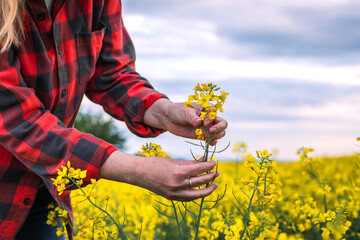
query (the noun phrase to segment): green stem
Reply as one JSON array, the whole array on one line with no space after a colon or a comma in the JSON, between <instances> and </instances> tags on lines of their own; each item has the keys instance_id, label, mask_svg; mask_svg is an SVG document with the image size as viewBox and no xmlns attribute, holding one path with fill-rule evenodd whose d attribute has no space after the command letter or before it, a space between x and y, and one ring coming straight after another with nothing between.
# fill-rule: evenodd
<instances>
[{"instance_id":1,"label":"green stem","mask_svg":"<svg viewBox=\"0 0 360 240\"><path fill-rule=\"evenodd\" d=\"M171 202L173 206L175 216L177 224L180 237L181 239L182 234L180 225L179 220L177 215L176 204L175 206L174 201L171 200Z\"/></svg>"},{"instance_id":2,"label":"green stem","mask_svg":"<svg viewBox=\"0 0 360 240\"><path fill-rule=\"evenodd\" d=\"M238 164L240 160L239 154L238 150L236 153L235 166L235 184L239 183L238 182L238 172L239 164Z\"/></svg>"},{"instance_id":3,"label":"green stem","mask_svg":"<svg viewBox=\"0 0 360 240\"><path fill-rule=\"evenodd\" d=\"M199 212L197 219L196 230L195 236L195 240L199 239L198 238L198 235L200 223L202 211L203 204L204 202L204 198L201 199L201 200Z\"/></svg>"},{"instance_id":4,"label":"green stem","mask_svg":"<svg viewBox=\"0 0 360 240\"><path fill-rule=\"evenodd\" d=\"M199 209L199 213L197 219L196 229L195 236L195 240L199 239L198 238L199 229L201 217L203 205L204 203L204 198L205 200L204 196L201 200L200 206ZM205 152L204 154L205 158L204 161L208 161L208 155L210 142L210 138L209 134L204 125L203 124L203 128L207 136L207 140L205 148ZM207 187L209 186L209 182L206 186Z\"/></svg>"},{"instance_id":5,"label":"green stem","mask_svg":"<svg viewBox=\"0 0 360 240\"><path fill-rule=\"evenodd\" d=\"M205 151L205 161L208 161L208 155L210 143L210 137L208 132L205 127L204 125L203 128L207 136L207 139Z\"/></svg>"},{"instance_id":6,"label":"green stem","mask_svg":"<svg viewBox=\"0 0 360 240\"><path fill-rule=\"evenodd\" d=\"M250 208L251 210L251 204L254 196L258 187L259 182L260 178L260 176L258 176L254 190L250 198L247 210L245 217L244 224L244 229L240 237L240 239L242 239L246 231L249 218ZM262 161L261 161L259 170L263 169L262 168L262 165L264 160L263 158Z\"/></svg>"},{"instance_id":7,"label":"green stem","mask_svg":"<svg viewBox=\"0 0 360 240\"><path fill-rule=\"evenodd\" d=\"M70 179L81 191L89 202L95 207L107 215L114 223L117 227L119 231L122 236L121 236L123 240L127 240L125 233L122 228L108 212L95 204L92 200L88 197L87 196L83 189L72 179L70 177Z\"/></svg>"},{"instance_id":8,"label":"green stem","mask_svg":"<svg viewBox=\"0 0 360 240\"><path fill-rule=\"evenodd\" d=\"M265 175L264 182L264 187L263 196L265 196L266 192L266 184L267 176L269 171L269 167L268 167ZM260 212L264 211L263 210L264 202L262 201Z\"/></svg>"},{"instance_id":9,"label":"green stem","mask_svg":"<svg viewBox=\"0 0 360 240\"><path fill-rule=\"evenodd\" d=\"M322 184L319 178L316 174L312 166L312 164L310 161L310 175L316 180L319 185L320 188L323 188ZM328 210L327 205L326 194L324 193L323 199L324 203L324 206L325 214Z\"/></svg>"}]
</instances>

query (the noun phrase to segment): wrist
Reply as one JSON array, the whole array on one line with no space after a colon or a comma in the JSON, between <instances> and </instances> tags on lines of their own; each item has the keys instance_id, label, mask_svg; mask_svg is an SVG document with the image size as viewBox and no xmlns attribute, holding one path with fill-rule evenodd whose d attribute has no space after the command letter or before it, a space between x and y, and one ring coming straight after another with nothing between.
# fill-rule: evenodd
<instances>
[{"instance_id":1,"label":"wrist","mask_svg":"<svg viewBox=\"0 0 360 240\"><path fill-rule=\"evenodd\" d=\"M145 124L152 127L160 129L167 130L168 121L169 115L169 110L177 104L175 104L168 99L164 98L161 98L156 101L145 111L143 120L144 124Z\"/></svg>"},{"instance_id":2,"label":"wrist","mask_svg":"<svg viewBox=\"0 0 360 240\"><path fill-rule=\"evenodd\" d=\"M110 180L121 182L132 184L136 184L137 175L139 171L138 168L141 164L142 158L137 156L122 152L118 151L114 151L103 164L100 169L100 173L99 177Z\"/></svg>"}]
</instances>

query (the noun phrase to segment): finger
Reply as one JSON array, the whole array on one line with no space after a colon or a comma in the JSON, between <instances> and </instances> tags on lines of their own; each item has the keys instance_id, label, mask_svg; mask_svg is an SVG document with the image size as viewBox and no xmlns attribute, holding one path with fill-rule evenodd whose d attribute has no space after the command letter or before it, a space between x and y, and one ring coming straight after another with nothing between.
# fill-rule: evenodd
<instances>
[{"instance_id":1,"label":"finger","mask_svg":"<svg viewBox=\"0 0 360 240\"><path fill-rule=\"evenodd\" d=\"M222 132L215 134L217 135L212 136L209 143L210 143L210 145L214 146L217 142L217 141L226 135L226 131L222 131Z\"/></svg>"},{"instance_id":2,"label":"finger","mask_svg":"<svg viewBox=\"0 0 360 240\"><path fill-rule=\"evenodd\" d=\"M209 196L218 186L218 184L214 183L205 188L197 189L192 189L184 190L180 192L179 193L181 201L189 201Z\"/></svg>"},{"instance_id":3,"label":"finger","mask_svg":"<svg viewBox=\"0 0 360 240\"><path fill-rule=\"evenodd\" d=\"M179 125L186 125L188 124L192 126L197 127L201 125L202 121L202 120L197 113L198 110L197 110L193 108L186 108L180 105L181 104L176 104L180 107L178 108L173 108L172 111L175 117L173 117L174 123L178 124Z\"/></svg>"},{"instance_id":4,"label":"finger","mask_svg":"<svg viewBox=\"0 0 360 240\"><path fill-rule=\"evenodd\" d=\"M214 135L213 134L213 139L217 139L216 140L220 139L226 135L226 131L224 130L222 131L221 131L217 133Z\"/></svg>"},{"instance_id":5,"label":"finger","mask_svg":"<svg viewBox=\"0 0 360 240\"><path fill-rule=\"evenodd\" d=\"M195 188L206 184L212 181L218 176L219 176L220 172L216 171L213 171L206 174L198 176L194 176L189 178L184 181L184 188ZM190 182L190 178L191 180L191 185Z\"/></svg>"},{"instance_id":6,"label":"finger","mask_svg":"<svg viewBox=\"0 0 360 240\"><path fill-rule=\"evenodd\" d=\"M205 162L206 160L205 156L203 156L199 157L196 161L195 159L195 162Z\"/></svg>"},{"instance_id":7,"label":"finger","mask_svg":"<svg viewBox=\"0 0 360 240\"><path fill-rule=\"evenodd\" d=\"M225 136L226 135L226 131L224 129L223 131L217 132L213 133L215 134L210 134L210 140L214 139L217 140Z\"/></svg>"},{"instance_id":8,"label":"finger","mask_svg":"<svg viewBox=\"0 0 360 240\"><path fill-rule=\"evenodd\" d=\"M200 114L204 108L203 108L202 104L197 104L197 102L192 102L190 103L194 106L193 110L194 109L197 115L201 115Z\"/></svg>"},{"instance_id":9,"label":"finger","mask_svg":"<svg viewBox=\"0 0 360 240\"><path fill-rule=\"evenodd\" d=\"M218 141L215 139L211 139L213 140L210 140L209 144L212 146L215 146L216 145Z\"/></svg>"},{"instance_id":10,"label":"finger","mask_svg":"<svg viewBox=\"0 0 360 240\"><path fill-rule=\"evenodd\" d=\"M208 129L213 125L214 125L214 119L210 119L206 118L204 121L204 126L207 130Z\"/></svg>"},{"instance_id":11,"label":"finger","mask_svg":"<svg viewBox=\"0 0 360 240\"><path fill-rule=\"evenodd\" d=\"M216 165L216 161L208 161L206 162L198 162L184 166L186 169L187 176L196 176L205 172L208 172L212 170Z\"/></svg>"},{"instance_id":12,"label":"finger","mask_svg":"<svg viewBox=\"0 0 360 240\"><path fill-rule=\"evenodd\" d=\"M196 127L200 127L202 123L202 120L199 115L200 115L199 110L195 108L191 109L187 108L185 108L186 114L185 119L191 126Z\"/></svg>"},{"instance_id":13,"label":"finger","mask_svg":"<svg viewBox=\"0 0 360 240\"><path fill-rule=\"evenodd\" d=\"M218 133L217 132L214 134L212 134L209 136L210 138L209 144L212 146L216 145L217 141L226 135L226 131L222 131ZM205 141L207 142L208 141L206 137L204 140Z\"/></svg>"},{"instance_id":14,"label":"finger","mask_svg":"<svg viewBox=\"0 0 360 240\"><path fill-rule=\"evenodd\" d=\"M228 124L227 121L219 117L216 117L213 122L213 126L210 127L209 132L211 134L216 133L214 132L219 132L223 131L227 128Z\"/></svg>"},{"instance_id":15,"label":"finger","mask_svg":"<svg viewBox=\"0 0 360 240\"><path fill-rule=\"evenodd\" d=\"M180 166L190 165L195 164L199 162L203 162L204 161L204 157L199 157L198 159L190 160L183 160L173 159L173 161L174 161Z\"/></svg>"}]
</instances>

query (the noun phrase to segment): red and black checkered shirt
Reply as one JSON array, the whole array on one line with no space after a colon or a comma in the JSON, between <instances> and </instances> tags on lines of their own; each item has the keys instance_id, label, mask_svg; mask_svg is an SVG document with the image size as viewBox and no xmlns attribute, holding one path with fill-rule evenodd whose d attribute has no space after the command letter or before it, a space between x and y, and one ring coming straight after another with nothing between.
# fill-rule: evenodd
<instances>
[{"instance_id":1,"label":"red and black checkered shirt","mask_svg":"<svg viewBox=\"0 0 360 240\"><path fill-rule=\"evenodd\" d=\"M24 21L25 32L20 48L12 48L7 52L0 55L0 239L13 239L26 217L34 199L40 182L44 182L52 195L61 206L71 212L69 192L65 192L59 197L49 179L57 174L56 170L70 161L73 168L87 169L87 180L98 177L100 166L116 148L110 144L89 134L81 133L72 127L84 93L92 101L103 106L104 110L114 117L125 122L129 129L137 135L147 137L159 135L160 131L142 124L145 109L158 99L166 96L155 91L146 79L140 76L134 69L135 53L132 43L122 21L120 0L56 0L50 15L43 0L27 0Z\"/></svg>"}]
</instances>

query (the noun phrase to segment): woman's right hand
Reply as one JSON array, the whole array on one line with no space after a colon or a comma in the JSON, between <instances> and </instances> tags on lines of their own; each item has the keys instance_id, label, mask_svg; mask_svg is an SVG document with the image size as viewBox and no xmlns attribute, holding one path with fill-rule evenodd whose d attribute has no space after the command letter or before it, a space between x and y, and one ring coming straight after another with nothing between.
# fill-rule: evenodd
<instances>
[{"instance_id":1,"label":"woman's right hand","mask_svg":"<svg viewBox=\"0 0 360 240\"><path fill-rule=\"evenodd\" d=\"M210 184L207 188L196 188L211 182L220 173L216 171L209 172L216 166L216 161L201 162L181 160L177 160L168 158L154 157L139 157L117 151L111 154L100 170L100 177L121 182L124 182L145 188L170 200L185 201L190 201L199 198L205 197L209 195L219 186L215 183Z\"/></svg>"}]
</instances>

